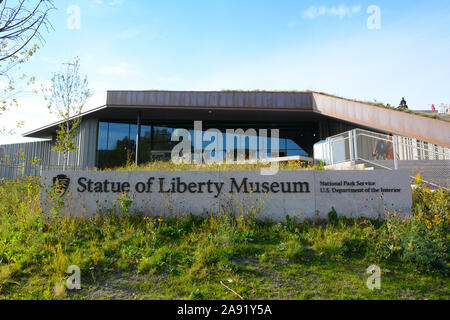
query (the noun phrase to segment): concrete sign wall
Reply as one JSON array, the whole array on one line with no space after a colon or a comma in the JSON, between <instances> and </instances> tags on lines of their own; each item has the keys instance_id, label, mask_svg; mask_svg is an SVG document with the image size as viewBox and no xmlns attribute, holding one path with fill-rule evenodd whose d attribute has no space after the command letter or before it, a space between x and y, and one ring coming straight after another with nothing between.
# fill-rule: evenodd
<instances>
[{"instance_id":1,"label":"concrete sign wall","mask_svg":"<svg viewBox=\"0 0 450 320\"><path fill-rule=\"evenodd\" d=\"M339 215L350 217L360 217L383 218L386 211L402 210L403 215L411 211L412 199L409 173L405 171L379 171L281 171L275 176L263 176L257 171L192 171L168 172L78 171L64 172L48 171L43 173L42 180L43 184L41 202L43 209L47 211L52 205L48 190L53 190L52 186L57 185L64 201L63 214L75 216L92 216L101 210L112 208L114 201L126 195L134 200L129 211L138 211L150 216L168 215L173 216L191 214L216 213L224 210L237 213L251 209L257 211L261 210L260 217L281 221L288 215L297 215L300 219L309 218L326 218L334 206Z\"/></svg>"}]
</instances>

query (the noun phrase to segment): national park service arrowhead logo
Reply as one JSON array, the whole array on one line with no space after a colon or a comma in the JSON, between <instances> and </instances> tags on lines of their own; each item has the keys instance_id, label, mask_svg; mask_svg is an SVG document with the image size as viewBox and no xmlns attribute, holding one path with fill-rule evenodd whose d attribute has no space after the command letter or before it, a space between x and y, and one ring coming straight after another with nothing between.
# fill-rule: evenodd
<instances>
[{"instance_id":1,"label":"national park service arrowhead logo","mask_svg":"<svg viewBox=\"0 0 450 320\"><path fill-rule=\"evenodd\" d=\"M53 178L53 187L55 191L60 197L64 196L68 189L70 182L70 178L69 178L65 175L59 175Z\"/></svg>"}]
</instances>

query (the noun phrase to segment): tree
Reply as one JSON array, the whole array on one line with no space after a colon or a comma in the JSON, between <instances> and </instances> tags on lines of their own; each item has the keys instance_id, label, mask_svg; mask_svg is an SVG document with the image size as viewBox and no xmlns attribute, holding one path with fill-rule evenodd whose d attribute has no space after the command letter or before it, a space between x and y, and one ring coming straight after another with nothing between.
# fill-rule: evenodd
<instances>
[{"instance_id":1,"label":"tree","mask_svg":"<svg viewBox=\"0 0 450 320\"><path fill-rule=\"evenodd\" d=\"M87 76L82 77L80 74L80 60L77 56L72 62L65 63L66 67L62 72L55 73L51 80L52 86L47 90L46 100L49 102L48 107L50 112L56 114L62 121L58 128L57 132L56 143L53 150L63 153L64 157L63 169L66 169L68 154L70 152L76 151L78 148L75 143L75 136L81 123L81 118L80 116L88 98L93 94L88 87L88 81Z\"/></svg>"},{"instance_id":2,"label":"tree","mask_svg":"<svg viewBox=\"0 0 450 320\"><path fill-rule=\"evenodd\" d=\"M1 84L0 95L0 115L13 105L17 106L17 95L21 90L17 89L16 82L18 80L26 81L26 85L33 84L35 80L34 76L29 78L25 75L18 76L18 73L13 70L18 66L24 63L35 54L39 47L35 41L43 43L43 38L40 30L52 28L48 20L48 15L51 10L55 8L52 0L18 0L12 1L0 0L0 80Z\"/></svg>"}]
</instances>

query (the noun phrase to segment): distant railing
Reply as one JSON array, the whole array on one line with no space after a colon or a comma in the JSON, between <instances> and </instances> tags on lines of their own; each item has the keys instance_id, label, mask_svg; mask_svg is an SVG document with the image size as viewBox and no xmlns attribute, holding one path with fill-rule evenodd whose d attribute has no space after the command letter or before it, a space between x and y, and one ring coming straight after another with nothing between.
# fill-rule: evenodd
<instances>
[{"instance_id":1,"label":"distant railing","mask_svg":"<svg viewBox=\"0 0 450 320\"><path fill-rule=\"evenodd\" d=\"M424 181L432 186L446 188L450 188L450 150L449 148L406 137L396 135L392 136L381 134L360 129L355 129L329 138L319 143L314 146L314 157L316 161L321 161L326 165L334 165L351 161L368 164L376 168L381 168L390 170L405 169L409 169L413 179L419 172Z\"/></svg>"},{"instance_id":2,"label":"distant railing","mask_svg":"<svg viewBox=\"0 0 450 320\"><path fill-rule=\"evenodd\" d=\"M38 165L24 164L14 164L0 163L0 179L11 179L13 180L25 177L37 177L41 176L43 171L67 171L84 170L88 169L76 166L68 166L48 165L36 164Z\"/></svg>"}]
</instances>

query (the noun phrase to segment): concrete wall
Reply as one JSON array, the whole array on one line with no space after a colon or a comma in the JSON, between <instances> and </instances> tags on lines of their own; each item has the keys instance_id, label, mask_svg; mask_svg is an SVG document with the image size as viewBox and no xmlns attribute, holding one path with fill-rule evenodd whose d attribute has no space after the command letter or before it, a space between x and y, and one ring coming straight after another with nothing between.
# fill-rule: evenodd
<instances>
[{"instance_id":1,"label":"concrete wall","mask_svg":"<svg viewBox=\"0 0 450 320\"><path fill-rule=\"evenodd\" d=\"M258 171L184 171L180 172L166 171L162 172L116 171L72 171L65 173L67 180L66 194L71 194L70 199L66 198L61 214L78 217L82 215L89 217L103 209L108 209L121 193L127 192L134 200L130 210L140 212L148 216L162 215L172 217L190 214L207 214L225 212L232 214L238 214L240 210L248 210L252 207L258 207L261 211L256 216L261 219L270 219L276 221L285 221L287 214L291 217L297 216L300 220L307 219L326 219L333 206L339 214L352 217L385 218L385 211L401 210L404 215L410 213L412 197L408 171L280 171L277 175L264 176ZM52 185L54 177L61 173L57 171L45 171L41 179L43 187ZM41 188L41 205L45 212L52 204L45 188ZM103 188L94 190L85 184L89 180L94 184L108 181L110 185L107 190ZM201 188L209 182L213 188ZM177 181L172 189L172 178ZM116 187L111 186L112 181Z\"/></svg>"}]
</instances>

